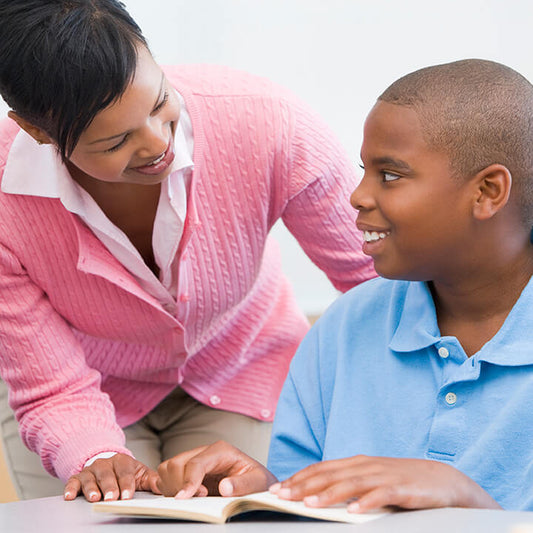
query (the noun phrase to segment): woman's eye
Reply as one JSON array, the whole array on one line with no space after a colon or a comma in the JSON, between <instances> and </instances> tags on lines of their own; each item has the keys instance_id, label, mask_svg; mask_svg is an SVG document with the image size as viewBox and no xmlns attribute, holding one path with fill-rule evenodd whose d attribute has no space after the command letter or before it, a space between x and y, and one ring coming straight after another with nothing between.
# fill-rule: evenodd
<instances>
[{"instance_id":1,"label":"woman's eye","mask_svg":"<svg viewBox=\"0 0 533 533\"><path fill-rule=\"evenodd\" d=\"M385 182L389 182L398 180L400 177L399 175L388 172L383 172L382 174L384 183Z\"/></svg>"},{"instance_id":2,"label":"woman's eye","mask_svg":"<svg viewBox=\"0 0 533 533\"><path fill-rule=\"evenodd\" d=\"M128 135L125 135L121 141L112 147L110 148L105 150L105 152L113 152L117 150L123 145L124 145L128 137Z\"/></svg>"},{"instance_id":3,"label":"woman's eye","mask_svg":"<svg viewBox=\"0 0 533 533\"><path fill-rule=\"evenodd\" d=\"M159 110L163 108L168 101L169 96L168 92L165 92L164 96L161 102L155 107L153 111L154 113L159 111Z\"/></svg>"}]
</instances>

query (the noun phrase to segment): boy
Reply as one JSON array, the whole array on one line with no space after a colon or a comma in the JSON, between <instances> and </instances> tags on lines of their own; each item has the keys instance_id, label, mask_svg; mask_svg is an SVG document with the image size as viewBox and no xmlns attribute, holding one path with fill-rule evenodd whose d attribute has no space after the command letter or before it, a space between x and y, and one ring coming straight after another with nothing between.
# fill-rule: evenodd
<instances>
[{"instance_id":1,"label":"boy","mask_svg":"<svg viewBox=\"0 0 533 533\"><path fill-rule=\"evenodd\" d=\"M268 467L281 482L270 488L281 497L303 501L315 507L354 499L347 507L357 513L385 505L413 508L449 506L533 509L533 351L528 336L533 310L533 247L528 237L533 223L533 86L511 68L484 60L467 60L422 69L398 80L382 94L366 120L362 152L365 176L350 200L358 211L357 226L365 232L364 252L371 256L381 278L366 283L344 295L322 317L302 343L295 356L277 407ZM159 467L160 485L166 495L180 490L179 497L206 493L210 481L222 479L217 488L223 496L261 490L273 481L272 474L227 445L220 444L171 459Z\"/></svg>"}]
</instances>

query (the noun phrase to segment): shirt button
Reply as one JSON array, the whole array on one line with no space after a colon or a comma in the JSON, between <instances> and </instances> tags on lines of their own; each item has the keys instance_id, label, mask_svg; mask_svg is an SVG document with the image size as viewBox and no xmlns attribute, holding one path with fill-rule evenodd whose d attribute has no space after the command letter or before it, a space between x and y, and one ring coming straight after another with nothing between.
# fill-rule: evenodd
<instances>
[{"instance_id":1,"label":"shirt button","mask_svg":"<svg viewBox=\"0 0 533 533\"><path fill-rule=\"evenodd\" d=\"M221 400L217 395L212 395L209 400L212 405L216 405L220 404Z\"/></svg>"},{"instance_id":2,"label":"shirt button","mask_svg":"<svg viewBox=\"0 0 533 533\"><path fill-rule=\"evenodd\" d=\"M444 359L448 357L449 356L449 352L448 349L444 347L440 347L438 350L438 355L442 358Z\"/></svg>"},{"instance_id":3,"label":"shirt button","mask_svg":"<svg viewBox=\"0 0 533 533\"><path fill-rule=\"evenodd\" d=\"M270 416L271 415L271 411L268 409L262 409L260 413L263 418L268 419Z\"/></svg>"},{"instance_id":4,"label":"shirt button","mask_svg":"<svg viewBox=\"0 0 533 533\"><path fill-rule=\"evenodd\" d=\"M446 393L445 400L448 405L455 405L457 398L456 394L452 392Z\"/></svg>"}]
</instances>

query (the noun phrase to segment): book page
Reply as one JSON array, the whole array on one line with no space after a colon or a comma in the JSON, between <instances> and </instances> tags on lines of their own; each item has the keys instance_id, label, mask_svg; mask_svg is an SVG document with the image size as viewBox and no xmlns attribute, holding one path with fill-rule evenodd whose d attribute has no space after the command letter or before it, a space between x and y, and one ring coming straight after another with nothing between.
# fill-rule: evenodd
<instances>
[{"instance_id":1,"label":"book page","mask_svg":"<svg viewBox=\"0 0 533 533\"><path fill-rule=\"evenodd\" d=\"M171 497L165 497L135 498L131 500L122 500L110 502L99 502L92 504L95 511L127 515L182 519L218 523L223 523L230 517L243 512L258 510L270 510L325 520L352 523L362 523L376 519L388 513L388 511L383 511L360 514L348 513L345 504L324 508L309 508L303 503L283 500L268 492L261 492L242 497L198 497L182 500Z\"/></svg>"},{"instance_id":2,"label":"book page","mask_svg":"<svg viewBox=\"0 0 533 533\"><path fill-rule=\"evenodd\" d=\"M180 519L222 523L226 520L224 513L225 507L237 498L209 497L202 497L180 500L170 497L159 496L154 498L123 500L104 502L98 502L93 504L93 510L100 512L105 512L124 515L130 515Z\"/></svg>"},{"instance_id":3,"label":"book page","mask_svg":"<svg viewBox=\"0 0 533 533\"><path fill-rule=\"evenodd\" d=\"M350 523L364 523L379 518L391 512L382 508L378 511L358 514L347 512L345 503L325 508L314 508L306 506L302 501L295 501L283 500L268 492L262 492L249 495L239 499L245 501L254 501L253 509L259 509L261 504L261 509L273 509L303 516L331 521L336 521ZM235 506L238 502L239 498L235 498Z\"/></svg>"}]
</instances>

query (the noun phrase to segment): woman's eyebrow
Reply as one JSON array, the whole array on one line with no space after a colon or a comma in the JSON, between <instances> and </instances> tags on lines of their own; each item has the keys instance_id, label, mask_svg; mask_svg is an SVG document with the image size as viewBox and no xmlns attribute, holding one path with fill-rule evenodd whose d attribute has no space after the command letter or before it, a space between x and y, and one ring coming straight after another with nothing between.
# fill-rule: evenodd
<instances>
[{"instance_id":1,"label":"woman's eyebrow","mask_svg":"<svg viewBox=\"0 0 533 533\"><path fill-rule=\"evenodd\" d=\"M129 133L132 130L127 130L127 131L115 134L108 137L102 138L90 142L87 144L91 145L121 137ZM162 94L165 80L165 76L163 72L162 74L159 92L153 107L154 110L158 104Z\"/></svg>"}]
</instances>

